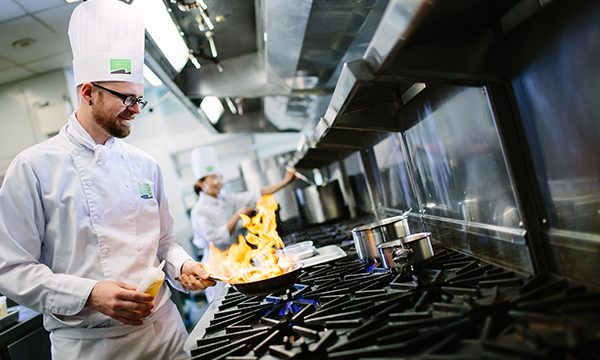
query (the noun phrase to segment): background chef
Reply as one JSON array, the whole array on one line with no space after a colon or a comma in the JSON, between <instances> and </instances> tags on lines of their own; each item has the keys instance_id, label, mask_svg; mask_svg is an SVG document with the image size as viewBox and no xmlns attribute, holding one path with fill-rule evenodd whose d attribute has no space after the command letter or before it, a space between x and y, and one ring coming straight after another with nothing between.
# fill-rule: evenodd
<instances>
[{"instance_id":1,"label":"background chef","mask_svg":"<svg viewBox=\"0 0 600 360\"><path fill-rule=\"evenodd\" d=\"M202 289L212 284L199 262L194 261L176 242L173 235L173 223L165 197L161 172L156 162L142 151L119 140L130 133L130 123L146 104L143 95L144 26L140 18L129 5L117 0L88 0L74 10L69 25L69 36L74 57L73 67L79 100L78 107L58 135L19 153L8 168L0 194L0 291L17 302L44 314L44 327L51 332L52 352L54 359L170 359L187 358L182 346L187 335L177 309L170 299L170 291L164 284L155 297L134 290L148 268L166 262L164 270L170 280L180 276L181 282L170 282L178 289Z\"/></svg>"},{"instance_id":2,"label":"background chef","mask_svg":"<svg viewBox=\"0 0 600 360\"><path fill-rule=\"evenodd\" d=\"M271 194L290 184L295 178L295 171L288 171L282 179L276 183L265 186L258 190L229 194L222 193L223 184L223 174L214 148L208 146L195 148L191 154L191 161L196 181L194 189L199 198L190 213L194 235L193 243L204 251L203 261L207 262L210 255L209 248L210 243L221 250L225 250L232 244L237 243L238 236L243 231L239 214L251 214L260 196ZM211 288L206 291L207 299L212 300L216 289Z\"/></svg>"}]
</instances>

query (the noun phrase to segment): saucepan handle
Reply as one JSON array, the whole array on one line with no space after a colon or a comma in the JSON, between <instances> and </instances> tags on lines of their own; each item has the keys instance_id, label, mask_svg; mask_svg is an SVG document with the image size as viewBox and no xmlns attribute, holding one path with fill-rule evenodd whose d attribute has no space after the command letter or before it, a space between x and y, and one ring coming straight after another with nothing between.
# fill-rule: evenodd
<instances>
[{"instance_id":1,"label":"saucepan handle","mask_svg":"<svg viewBox=\"0 0 600 360\"><path fill-rule=\"evenodd\" d=\"M404 261L408 261L410 258L410 250L407 249L403 247L402 247L393 251L394 258L393 256L394 263L395 262Z\"/></svg>"}]
</instances>

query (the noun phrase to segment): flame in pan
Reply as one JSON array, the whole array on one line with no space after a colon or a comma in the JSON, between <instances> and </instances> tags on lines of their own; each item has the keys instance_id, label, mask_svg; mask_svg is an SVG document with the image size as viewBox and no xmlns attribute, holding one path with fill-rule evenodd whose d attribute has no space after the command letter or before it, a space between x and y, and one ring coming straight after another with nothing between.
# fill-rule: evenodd
<instances>
[{"instance_id":1,"label":"flame in pan","mask_svg":"<svg viewBox=\"0 0 600 360\"><path fill-rule=\"evenodd\" d=\"M243 283L261 280L284 274L292 269L295 264L294 259L283 256L277 256L276 249L282 249L284 244L277 232L275 212L279 206L272 195L265 195L258 201L256 206L257 214L251 218L241 213L243 225L248 231L247 237L239 236L237 244L233 244L226 251L221 251L211 243L209 261L206 267L208 272L229 278L229 283Z\"/></svg>"}]
</instances>

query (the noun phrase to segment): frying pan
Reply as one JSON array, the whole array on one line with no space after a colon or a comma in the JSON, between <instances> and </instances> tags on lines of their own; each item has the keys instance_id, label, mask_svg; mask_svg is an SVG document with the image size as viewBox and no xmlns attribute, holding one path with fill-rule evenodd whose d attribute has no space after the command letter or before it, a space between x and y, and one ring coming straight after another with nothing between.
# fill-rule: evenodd
<instances>
[{"instance_id":1,"label":"frying pan","mask_svg":"<svg viewBox=\"0 0 600 360\"><path fill-rule=\"evenodd\" d=\"M245 283L231 283L228 278L215 275L212 275L208 278L213 281L218 281L228 283L239 292L249 296L255 296L266 295L291 286L299 276L302 268L302 263L296 263L292 270L284 274L269 278Z\"/></svg>"},{"instance_id":2,"label":"frying pan","mask_svg":"<svg viewBox=\"0 0 600 360\"><path fill-rule=\"evenodd\" d=\"M235 289L241 293L251 296L267 295L278 290L284 289L292 285L299 276L302 268L302 263L297 263L292 270L284 274L269 278L245 283L231 283L220 277L211 275L211 279L217 281L223 281L228 283Z\"/></svg>"}]
</instances>

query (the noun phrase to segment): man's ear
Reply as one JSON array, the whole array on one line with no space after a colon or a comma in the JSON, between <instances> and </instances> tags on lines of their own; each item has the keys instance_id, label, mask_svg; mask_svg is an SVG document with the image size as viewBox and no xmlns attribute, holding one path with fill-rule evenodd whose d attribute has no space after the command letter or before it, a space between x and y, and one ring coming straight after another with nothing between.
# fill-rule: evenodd
<instances>
[{"instance_id":1,"label":"man's ear","mask_svg":"<svg viewBox=\"0 0 600 360\"><path fill-rule=\"evenodd\" d=\"M93 85L90 83L83 83L81 86L80 95L82 98L84 102L88 103L88 105L92 105L92 101Z\"/></svg>"}]
</instances>

